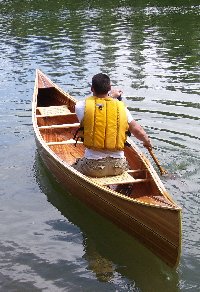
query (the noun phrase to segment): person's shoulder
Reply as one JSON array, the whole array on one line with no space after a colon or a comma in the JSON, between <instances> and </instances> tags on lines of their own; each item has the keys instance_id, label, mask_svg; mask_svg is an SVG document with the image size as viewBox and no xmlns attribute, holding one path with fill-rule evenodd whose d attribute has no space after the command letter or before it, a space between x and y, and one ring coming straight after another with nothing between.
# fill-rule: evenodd
<instances>
[{"instance_id":1,"label":"person's shoulder","mask_svg":"<svg viewBox=\"0 0 200 292\"><path fill-rule=\"evenodd\" d=\"M75 103L79 105L86 103L85 102L85 98L84 100L80 100Z\"/></svg>"},{"instance_id":2,"label":"person's shoulder","mask_svg":"<svg viewBox=\"0 0 200 292\"><path fill-rule=\"evenodd\" d=\"M81 101L77 101L76 104L76 108L80 108L85 106L85 100L79 100Z\"/></svg>"},{"instance_id":3,"label":"person's shoulder","mask_svg":"<svg viewBox=\"0 0 200 292\"><path fill-rule=\"evenodd\" d=\"M126 106L126 110L128 122L129 123L133 120L134 120L131 113L130 112Z\"/></svg>"}]
</instances>

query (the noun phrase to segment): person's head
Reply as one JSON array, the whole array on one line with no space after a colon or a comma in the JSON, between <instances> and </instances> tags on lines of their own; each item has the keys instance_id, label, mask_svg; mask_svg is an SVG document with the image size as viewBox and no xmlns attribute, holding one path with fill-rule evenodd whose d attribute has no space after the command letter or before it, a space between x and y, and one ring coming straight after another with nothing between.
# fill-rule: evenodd
<instances>
[{"instance_id":1,"label":"person's head","mask_svg":"<svg viewBox=\"0 0 200 292\"><path fill-rule=\"evenodd\" d=\"M92 84L91 89L93 93L98 94L106 94L111 90L110 79L107 75L102 73L97 73L99 74L94 75L92 79Z\"/></svg>"}]
</instances>

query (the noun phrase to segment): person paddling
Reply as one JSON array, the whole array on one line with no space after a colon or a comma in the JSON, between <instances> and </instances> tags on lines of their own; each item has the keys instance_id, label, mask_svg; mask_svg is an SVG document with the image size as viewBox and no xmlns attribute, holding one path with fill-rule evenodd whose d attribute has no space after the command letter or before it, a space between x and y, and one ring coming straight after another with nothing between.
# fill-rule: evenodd
<instances>
[{"instance_id":1,"label":"person paddling","mask_svg":"<svg viewBox=\"0 0 200 292\"><path fill-rule=\"evenodd\" d=\"M133 118L131 114L120 99L121 95L121 90L115 89L111 90L111 84L109 76L100 72L99 74L93 75L91 89L93 95L88 97L83 101L77 102L75 109L78 118L81 124L80 130L83 132L78 136L81 136L84 146L86 147L84 157L77 160L73 167L87 176L96 177L102 177L120 175L129 168L124 153L124 149L129 132L135 136L138 139L143 142L144 147L152 148L151 140L145 131Z\"/></svg>"}]
</instances>

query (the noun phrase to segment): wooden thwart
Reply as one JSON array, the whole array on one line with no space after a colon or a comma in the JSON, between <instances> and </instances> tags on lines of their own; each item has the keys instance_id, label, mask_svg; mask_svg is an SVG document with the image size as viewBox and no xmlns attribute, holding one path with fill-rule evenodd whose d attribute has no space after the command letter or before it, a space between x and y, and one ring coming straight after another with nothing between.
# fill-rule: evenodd
<instances>
[{"instance_id":1,"label":"wooden thwart","mask_svg":"<svg viewBox=\"0 0 200 292\"><path fill-rule=\"evenodd\" d=\"M71 124L65 124L55 125L43 126L37 127L40 129L49 129L62 128L66 128L79 127L80 125L80 123L75 123Z\"/></svg>"},{"instance_id":2,"label":"wooden thwart","mask_svg":"<svg viewBox=\"0 0 200 292\"><path fill-rule=\"evenodd\" d=\"M45 143L49 146L58 145L73 144L77 144L75 143L79 144L83 142L79 141L77 141L73 139L68 139L70 140L61 141L49 142Z\"/></svg>"},{"instance_id":3,"label":"wooden thwart","mask_svg":"<svg viewBox=\"0 0 200 292\"><path fill-rule=\"evenodd\" d=\"M104 177L98 178L91 178L92 181L97 183L101 185L105 185L126 184L134 183L147 182L151 180L152 179L136 179L131 176L128 172L124 172L123 174L115 176Z\"/></svg>"}]
</instances>

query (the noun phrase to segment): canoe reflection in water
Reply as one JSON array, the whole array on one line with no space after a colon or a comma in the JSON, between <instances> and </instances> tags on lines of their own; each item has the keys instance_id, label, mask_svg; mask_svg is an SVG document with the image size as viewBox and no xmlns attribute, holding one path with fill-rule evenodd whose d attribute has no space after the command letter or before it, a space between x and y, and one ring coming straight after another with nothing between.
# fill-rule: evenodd
<instances>
[{"instance_id":1,"label":"canoe reflection in water","mask_svg":"<svg viewBox=\"0 0 200 292\"><path fill-rule=\"evenodd\" d=\"M38 154L36 154L35 164L36 178L38 184L42 192L46 195L48 200L66 219L66 226L70 224L77 227L72 231L69 225L69 232L74 232L73 237L82 235L82 245L85 254L81 257L86 260L86 270L92 271L98 280L102 282L112 282L119 278L131 283L135 288L136 282L142 291L151 285L152 289L155 286L157 291L179 291L178 286L178 273L166 265L157 257L152 254L149 250L139 243L132 237L118 228L109 221L81 203L77 198L63 190L51 174L46 168ZM85 264L83 264L82 270L84 275L84 270ZM66 271L69 264L66 260ZM67 254L67 249L62 252Z\"/></svg>"},{"instance_id":2,"label":"canoe reflection in water","mask_svg":"<svg viewBox=\"0 0 200 292\"><path fill-rule=\"evenodd\" d=\"M97 251L95 244L92 240L90 242L90 238L84 238L84 242L83 243L85 247L85 253L84 257L88 262L88 269L94 272L98 280L101 281L107 282L113 278L114 274L114 269L112 261L111 261L104 257L99 253Z\"/></svg>"}]
</instances>

